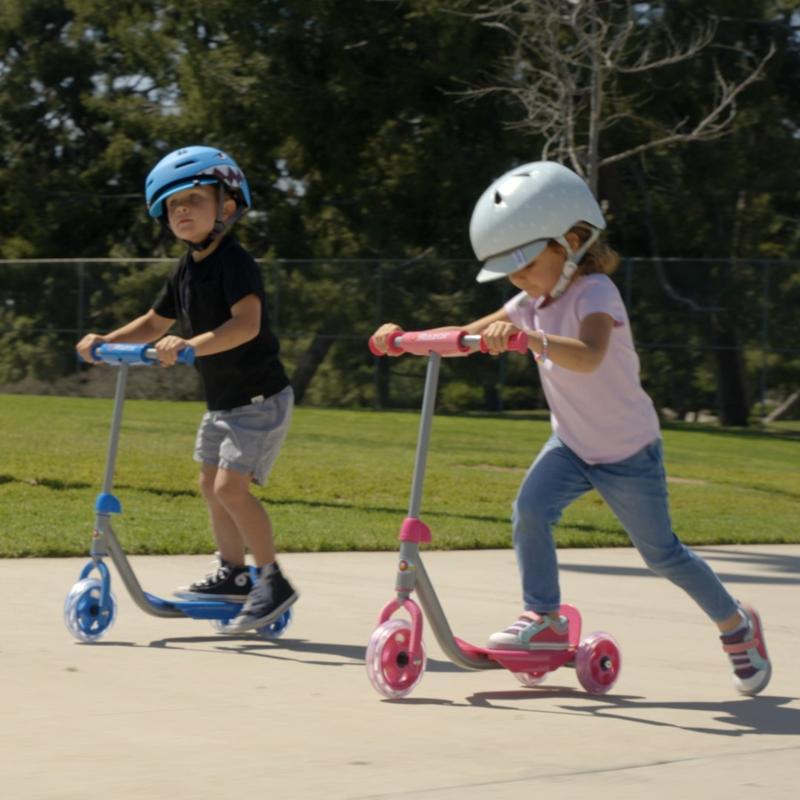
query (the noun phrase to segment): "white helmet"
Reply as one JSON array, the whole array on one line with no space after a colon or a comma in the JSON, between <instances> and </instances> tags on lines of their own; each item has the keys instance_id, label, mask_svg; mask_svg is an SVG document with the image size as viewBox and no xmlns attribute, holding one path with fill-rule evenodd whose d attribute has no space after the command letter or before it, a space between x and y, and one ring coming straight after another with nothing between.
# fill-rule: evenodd
<instances>
[{"instance_id":1,"label":"white helmet","mask_svg":"<svg viewBox=\"0 0 800 800\"><path fill-rule=\"evenodd\" d=\"M470 239L477 258L485 263L477 277L477 282L487 282L510 274L526 266L540 254L550 240L556 240L566 248L568 255L561 278L551 294L553 298L559 296L567 286L580 260L606 224L599 206L585 182L573 171L555 162L541 161L526 164L513 169L494 181L478 200L472 215L470 226ZM586 223L595 229L593 236L577 251L573 253L564 236L576 223Z\"/></svg>"}]
</instances>

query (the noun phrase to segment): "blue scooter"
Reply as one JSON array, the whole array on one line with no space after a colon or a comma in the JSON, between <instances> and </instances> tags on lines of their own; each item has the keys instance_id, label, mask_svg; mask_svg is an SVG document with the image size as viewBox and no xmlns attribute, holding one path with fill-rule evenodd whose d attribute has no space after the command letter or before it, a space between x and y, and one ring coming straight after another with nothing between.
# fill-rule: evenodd
<instances>
[{"instance_id":1,"label":"blue scooter","mask_svg":"<svg viewBox=\"0 0 800 800\"><path fill-rule=\"evenodd\" d=\"M129 367L133 365L151 366L158 363L156 350L147 344L100 344L92 350L94 358L118 368L114 406L102 490L95 500L96 519L90 553L91 560L82 568L78 581L72 586L65 600L64 615L67 628L74 637L83 642L94 642L106 634L115 622L117 602L111 587L111 575L103 558L110 557L131 597L144 612L159 617L179 617L208 620L217 631L226 633L226 626L241 610L241 602L205 599L178 601L161 599L143 590L111 525L111 516L122 512L121 502L112 492L113 481ZM262 637L272 639L282 635L291 623L292 609L287 609L279 618L255 631ZM178 355L178 363L190 365L195 361L193 348L186 348Z\"/></svg>"}]
</instances>

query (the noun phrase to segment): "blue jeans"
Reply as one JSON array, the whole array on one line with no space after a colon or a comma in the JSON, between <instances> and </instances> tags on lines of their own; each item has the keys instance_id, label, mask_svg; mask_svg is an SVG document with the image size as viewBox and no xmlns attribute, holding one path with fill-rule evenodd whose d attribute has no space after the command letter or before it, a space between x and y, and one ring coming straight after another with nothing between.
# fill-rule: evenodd
<instances>
[{"instance_id":1,"label":"blue jeans","mask_svg":"<svg viewBox=\"0 0 800 800\"><path fill-rule=\"evenodd\" d=\"M524 608L541 613L553 612L561 605L557 561L552 529L567 505L591 489L596 489L620 521L649 568L685 590L714 622L720 621L736 613L737 603L705 561L679 541L671 526L661 440L656 440L625 460L616 463L589 465L553 435L543 448L525 476L513 505L513 540L522 579Z\"/></svg>"}]
</instances>

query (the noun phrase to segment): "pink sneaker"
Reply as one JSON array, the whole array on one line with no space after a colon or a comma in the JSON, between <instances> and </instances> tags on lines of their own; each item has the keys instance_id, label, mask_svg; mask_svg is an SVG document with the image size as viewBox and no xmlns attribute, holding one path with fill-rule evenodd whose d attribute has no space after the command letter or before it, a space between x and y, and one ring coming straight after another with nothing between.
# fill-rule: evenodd
<instances>
[{"instance_id":1,"label":"pink sneaker","mask_svg":"<svg viewBox=\"0 0 800 800\"><path fill-rule=\"evenodd\" d=\"M569 646L568 627L568 621L566 617L555 614L540 615L531 611L526 611L511 625L502 631L492 634L487 642L489 649L549 650L563 650Z\"/></svg>"},{"instance_id":2,"label":"pink sneaker","mask_svg":"<svg viewBox=\"0 0 800 800\"><path fill-rule=\"evenodd\" d=\"M733 633L720 635L723 649L728 655L733 668L732 680L735 687L741 694L756 695L766 687L771 677L771 665L767 652L760 616L752 607L741 605L740 609L747 624Z\"/></svg>"}]
</instances>

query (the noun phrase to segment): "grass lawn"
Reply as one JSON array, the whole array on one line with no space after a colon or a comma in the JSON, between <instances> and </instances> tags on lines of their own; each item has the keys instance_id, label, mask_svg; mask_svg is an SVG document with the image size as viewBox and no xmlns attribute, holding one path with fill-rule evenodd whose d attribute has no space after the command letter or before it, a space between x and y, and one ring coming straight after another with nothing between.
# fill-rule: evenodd
<instances>
[{"instance_id":1,"label":"grass lawn","mask_svg":"<svg viewBox=\"0 0 800 800\"><path fill-rule=\"evenodd\" d=\"M414 413L297 408L288 439L267 487L255 491L269 507L281 551L360 550L395 549L398 527L406 513L419 417ZM85 555L88 551L94 518L93 504L102 479L112 400L100 399L0 395L0 557ZM674 526L681 538L689 544L800 542L800 437L796 428L783 432L729 431L672 424L664 432ZM435 419L421 515L432 528L435 548L447 549L510 547L509 506L526 468L550 431L546 417L529 415L516 417L440 416ZM204 407L199 403L128 400L114 486L124 511L113 523L128 553L209 553L214 549L204 505L197 488L197 466L191 458L196 427ZM557 542L562 547L627 545L627 536L594 491L570 506L557 529Z\"/></svg>"}]
</instances>

